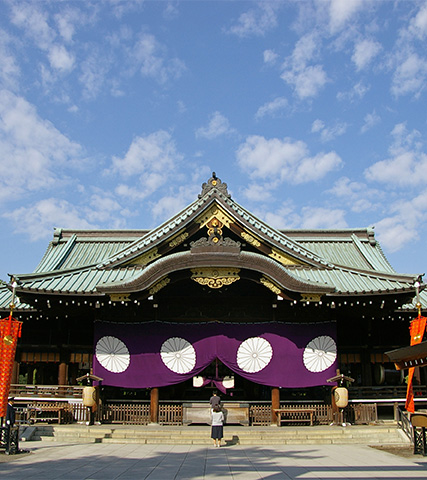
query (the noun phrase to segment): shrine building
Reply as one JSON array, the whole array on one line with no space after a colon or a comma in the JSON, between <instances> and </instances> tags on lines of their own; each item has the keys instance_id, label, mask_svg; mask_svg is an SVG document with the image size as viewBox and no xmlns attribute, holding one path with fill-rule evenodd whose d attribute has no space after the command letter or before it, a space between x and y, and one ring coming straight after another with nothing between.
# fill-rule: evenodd
<instances>
[{"instance_id":1,"label":"shrine building","mask_svg":"<svg viewBox=\"0 0 427 480\"><path fill-rule=\"evenodd\" d=\"M237 401L326 400L331 389L327 381L338 371L354 379L349 398L390 398L405 391L403 372L397 371L384 353L409 344L408 322L415 316L414 300L419 274L398 274L390 265L371 229L305 229L281 230L273 228L232 199L226 185L214 173L193 203L156 228L149 230L74 230L57 227L44 255L34 273L12 273L16 284L15 318L23 321L22 336L18 343L13 380L13 385L76 385L76 379L89 372L103 379L102 387L105 400L153 401L153 396L165 400L185 402L209 399L213 389L217 389L223 398ZM3 283L0 290L1 317L8 316L12 285ZM422 370L418 375L418 385L425 390L426 374Z\"/></svg>"}]
</instances>

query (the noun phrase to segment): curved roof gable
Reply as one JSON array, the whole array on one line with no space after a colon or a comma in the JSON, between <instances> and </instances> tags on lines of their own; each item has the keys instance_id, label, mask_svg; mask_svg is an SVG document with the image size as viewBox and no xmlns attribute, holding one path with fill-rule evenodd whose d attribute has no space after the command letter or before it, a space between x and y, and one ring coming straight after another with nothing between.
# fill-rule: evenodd
<instances>
[{"instance_id":1,"label":"curved roof gable","mask_svg":"<svg viewBox=\"0 0 427 480\"><path fill-rule=\"evenodd\" d=\"M158 227L148 233L124 249L98 265L99 269L119 267L128 264L134 264L147 265L161 256L173 252L175 247L185 241L190 240L192 235L204 227L209 228L209 223L215 220L232 231L245 242L284 265L302 265L332 269L333 265L318 255L305 248L278 230L274 229L232 200L226 185L214 173L208 182L202 185L202 192L196 200L173 217Z\"/></svg>"},{"instance_id":2,"label":"curved roof gable","mask_svg":"<svg viewBox=\"0 0 427 480\"><path fill-rule=\"evenodd\" d=\"M201 275L201 269L210 268L239 270L243 278L262 283L273 291L326 295L368 295L382 293L414 293L413 282L419 276L397 274L388 263L370 230L299 230L277 231L232 200L226 186L215 174L203 185L201 193L194 202L154 230L114 231L87 231L57 230L46 254L33 274L18 275L21 282L18 293L25 292L49 294L100 295L154 289L164 281L165 276L176 273L175 278L182 278L180 271L186 271L187 277Z\"/></svg>"}]
</instances>

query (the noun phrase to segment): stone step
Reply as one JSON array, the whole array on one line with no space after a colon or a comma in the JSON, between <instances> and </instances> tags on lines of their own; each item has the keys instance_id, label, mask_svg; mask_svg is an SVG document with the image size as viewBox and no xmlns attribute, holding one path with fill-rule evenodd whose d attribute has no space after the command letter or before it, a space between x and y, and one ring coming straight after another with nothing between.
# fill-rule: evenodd
<instances>
[{"instance_id":1,"label":"stone step","mask_svg":"<svg viewBox=\"0 0 427 480\"><path fill-rule=\"evenodd\" d=\"M408 444L410 440L395 426L350 426L346 427L336 426L301 427L297 428L257 427L224 427L224 443L248 445L307 444ZM163 427L143 426L139 427L109 426L59 425L61 426L40 426L32 437L36 440L53 441L72 443L101 443L164 444L211 444L210 427Z\"/></svg>"},{"instance_id":2,"label":"stone step","mask_svg":"<svg viewBox=\"0 0 427 480\"><path fill-rule=\"evenodd\" d=\"M75 424L73 425L47 426L37 426L37 430L44 433L55 432L68 432L72 433L81 432L88 432L101 435L110 434L141 434L148 435L153 434L172 435L193 435L199 433L203 434L210 431L210 426L198 427L166 427L159 426L154 428L149 426L142 426L138 428L132 427L128 428L121 426L109 426L109 425L94 427L84 426ZM240 435L251 435L255 434L274 435L305 434L317 434L325 432L342 435L351 432L366 432L373 433L377 432L382 433L392 432L396 430L396 426L384 426L370 425L368 426L350 426L346 427L336 426L321 426L292 428L286 427L279 428L275 427L241 427L225 426L224 429L229 432L236 433Z\"/></svg>"}]
</instances>

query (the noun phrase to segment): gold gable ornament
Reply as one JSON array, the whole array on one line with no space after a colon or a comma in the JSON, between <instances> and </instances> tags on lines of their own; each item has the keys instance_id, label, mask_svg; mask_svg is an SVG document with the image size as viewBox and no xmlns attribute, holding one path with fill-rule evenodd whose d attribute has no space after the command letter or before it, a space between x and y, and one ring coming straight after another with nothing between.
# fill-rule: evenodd
<instances>
[{"instance_id":1,"label":"gold gable ornament","mask_svg":"<svg viewBox=\"0 0 427 480\"><path fill-rule=\"evenodd\" d=\"M259 241L254 237L250 234L244 231L241 232L241 237L248 243L255 247L260 247L261 245L260 241Z\"/></svg>"},{"instance_id":2,"label":"gold gable ornament","mask_svg":"<svg viewBox=\"0 0 427 480\"><path fill-rule=\"evenodd\" d=\"M310 302L317 303L321 302L321 295L317 294L313 294L305 293L306 294L301 294L300 302Z\"/></svg>"},{"instance_id":3,"label":"gold gable ornament","mask_svg":"<svg viewBox=\"0 0 427 480\"><path fill-rule=\"evenodd\" d=\"M126 265L136 265L145 266L147 265L154 260L162 256L158 253L158 249L156 248L155 248L151 250L142 255L135 258L129 261Z\"/></svg>"},{"instance_id":4,"label":"gold gable ornament","mask_svg":"<svg viewBox=\"0 0 427 480\"><path fill-rule=\"evenodd\" d=\"M295 260L289 256L277 250L272 248L272 252L269 254L269 258L270 257L281 263L281 264L286 266L291 265L301 265L301 263Z\"/></svg>"},{"instance_id":5,"label":"gold gable ornament","mask_svg":"<svg viewBox=\"0 0 427 480\"><path fill-rule=\"evenodd\" d=\"M213 205L213 206L209 208L206 212L194 221L199 224L201 229L213 220L216 220L220 222L229 229L231 225L234 221L224 210L217 205Z\"/></svg>"},{"instance_id":6,"label":"gold gable ornament","mask_svg":"<svg viewBox=\"0 0 427 480\"><path fill-rule=\"evenodd\" d=\"M158 282L152 287L150 288L149 293L150 295L154 295L155 294L170 283L170 279L171 278L165 277Z\"/></svg>"},{"instance_id":7,"label":"gold gable ornament","mask_svg":"<svg viewBox=\"0 0 427 480\"><path fill-rule=\"evenodd\" d=\"M127 302L131 301L130 296L130 294L117 293L113 293L109 295L110 297L111 302Z\"/></svg>"},{"instance_id":8,"label":"gold gable ornament","mask_svg":"<svg viewBox=\"0 0 427 480\"><path fill-rule=\"evenodd\" d=\"M179 245L184 242L187 237L189 236L188 232L185 232L181 233L175 237L170 241L169 246L171 248L173 248Z\"/></svg>"},{"instance_id":9,"label":"gold gable ornament","mask_svg":"<svg viewBox=\"0 0 427 480\"><path fill-rule=\"evenodd\" d=\"M229 285L239 280L240 278L239 273L241 269L215 268L207 268L203 269L191 269L192 274L191 279L201 285L207 286L214 289L219 289L225 285Z\"/></svg>"},{"instance_id":10,"label":"gold gable ornament","mask_svg":"<svg viewBox=\"0 0 427 480\"><path fill-rule=\"evenodd\" d=\"M281 289L269 279L266 277L264 276L260 278L260 283L277 295L280 295L281 293Z\"/></svg>"}]
</instances>

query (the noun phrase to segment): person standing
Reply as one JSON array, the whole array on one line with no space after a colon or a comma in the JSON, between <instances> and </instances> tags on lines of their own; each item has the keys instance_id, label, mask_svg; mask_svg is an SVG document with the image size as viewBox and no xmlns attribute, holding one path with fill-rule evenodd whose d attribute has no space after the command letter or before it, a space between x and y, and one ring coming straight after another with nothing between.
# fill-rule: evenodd
<instances>
[{"instance_id":1,"label":"person standing","mask_svg":"<svg viewBox=\"0 0 427 480\"><path fill-rule=\"evenodd\" d=\"M6 447L5 454L8 455L15 452L16 453L17 448L15 448L16 444L16 440L14 443L14 438L12 438L13 427L16 419L15 416L14 397L9 397L8 401L6 415L5 420L6 432L5 430L6 438L5 436L6 443Z\"/></svg>"},{"instance_id":2,"label":"person standing","mask_svg":"<svg viewBox=\"0 0 427 480\"><path fill-rule=\"evenodd\" d=\"M219 405L215 405L212 411L211 418L212 418L211 427L211 438L213 439L215 447L221 447L221 441L223 437L223 433L224 415Z\"/></svg>"},{"instance_id":3,"label":"person standing","mask_svg":"<svg viewBox=\"0 0 427 480\"><path fill-rule=\"evenodd\" d=\"M9 428L13 427L15 423L16 418L15 417L14 398L12 397L11 396L8 400L6 416L6 426Z\"/></svg>"},{"instance_id":4,"label":"person standing","mask_svg":"<svg viewBox=\"0 0 427 480\"><path fill-rule=\"evenodd\" d=\"M221 402L221 398L218 396L216 391L214 391L213 394L210 399L210 405L212 409L216 406L220 406Z\"/></svg>"}]
</instances>

